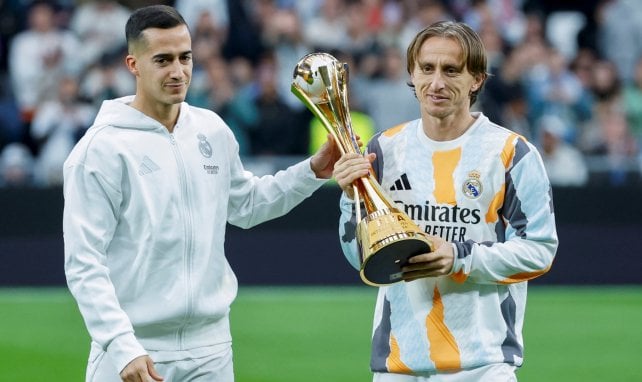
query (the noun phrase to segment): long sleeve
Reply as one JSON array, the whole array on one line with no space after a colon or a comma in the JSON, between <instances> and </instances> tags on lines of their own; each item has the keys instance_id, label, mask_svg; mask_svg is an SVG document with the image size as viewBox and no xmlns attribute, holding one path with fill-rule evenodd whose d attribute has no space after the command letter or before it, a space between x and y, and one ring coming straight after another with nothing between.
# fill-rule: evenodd
<instances>
[{"instance_id":1,"label":"long sleeve","mask_svg":"<svg viewBox=\"0 0 642 382\"><path fill-rule=\"evenodd\" d=\"M120 306L107 264L106 253L115 231L119 206L122 200L122 194L116 185L109 183L98 171L76 164L65 168L65 184L64 188L65 204L63 219L63 228L65 240L65 270L69 289L76 300L92 340L97 343L109 353L120 372L131 360L147 353L136 339L133 327L127 315ZM89 205L92 213L86 211Z\"/></svg>"},{"instance_id":2,"label":"long sleeve","mask_svg":"<svg viewBox=\"0 0 642 382\"><path fill-rule=\"evenodd\" d=\"M457 251L454 267L454 279L480 283L497 283L501 284L519 282L534 278L548 271L552 264L556 252L558 241L555 225L551 187L538 152L531 146L520 140L517 144L527 153L507 171L504 189L495 199L500 207L496 210L490 209L485 216L487 223L494 224L499 239L495 242L475 242L471 240L456 243Z\"/></svg>"},{"instance_id":3,"label":"long sleeve","mask_svg":"<svg viewBox=\"0 0 642 382\"><path fill-rule=\"evenodd\" d=\"M238 144L231 138L229 144L237 150L231 150L231 179L228 212L228 222L243 228L249 228L266 221L284 215L304 200L325 183L328 179L317 179L311 169L309 158L275 174L258 177L244 170L238 154Z\"/></svg>"},{"instance_id":4,"label":"long sleeve","mask_svg":"<svg viewBox=\"0 0 642 382\"><path fill-rule=\"evenodd\" d=\"M360 255L356 240L356 215L354 205L354 201L350 199L343 193L340 200L340 211L341 211L339 223L339 236L340 242L344 255L348 261L355 269L360 270Z\"/></svg>"}]
</instances>

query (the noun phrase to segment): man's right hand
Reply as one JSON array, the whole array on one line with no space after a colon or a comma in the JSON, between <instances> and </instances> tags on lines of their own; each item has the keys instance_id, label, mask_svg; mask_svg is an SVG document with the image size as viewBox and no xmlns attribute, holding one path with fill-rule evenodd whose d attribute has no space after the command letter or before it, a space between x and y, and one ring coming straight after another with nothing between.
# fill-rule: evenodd
<instances>
[{"instance_id":1,"label":"man's right hand","mask_svg":"<svg viewBox=\"0 0 642 382\"><path fill-rule=\"evenodd\" d=\"M375 159L375 153L370 153L365 155L361 155L356 153L347 153L340 158L336 163L334 167L333 175L338 184L348 197L353 198L353 189L352 184L357 179L368 175L372 168L371 164Z\"/></svg>"},{"instance_id":2,"label":"man's right hand","mask_svg":"<svg viewBox=\"0 0 642 382\"><path fill-rule=\"evenodd\" d=\"M154 362L147 354L136 358L133 360L121 371L120 376L123 382L140 382L163 381L163 377L158 374L154 367Z\"/></svg>"}]
</instances>

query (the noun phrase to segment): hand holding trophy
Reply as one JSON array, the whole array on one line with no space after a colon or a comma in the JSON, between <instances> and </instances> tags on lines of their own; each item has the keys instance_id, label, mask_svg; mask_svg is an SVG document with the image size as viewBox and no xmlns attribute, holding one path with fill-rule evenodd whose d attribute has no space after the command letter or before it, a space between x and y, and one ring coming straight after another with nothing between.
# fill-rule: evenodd
<instances>
[{"instance_id":1,"label":"hand holding trophy","mask_svg":"<svg viewBox=\"0 0 642 382\"><path fill-rule=\"evenodd\" d=\"M387 197L371 172L368 176L360 178L353 184L357 219L357 242L361 256L361 265L360 276L365 283L373 286L388 285L402 280L402 268L410 257L432 251L433 245L428 236L403 212L394 207L394 203ZM348 102L348 64L338 62L332 55L325 53L311 53L302 58L295 67L291 90L323 124L326 129L334 138L342 153L361 153L351 123ZM366 216L362 219L361 202Z\"/></svg>"}]
</instances>

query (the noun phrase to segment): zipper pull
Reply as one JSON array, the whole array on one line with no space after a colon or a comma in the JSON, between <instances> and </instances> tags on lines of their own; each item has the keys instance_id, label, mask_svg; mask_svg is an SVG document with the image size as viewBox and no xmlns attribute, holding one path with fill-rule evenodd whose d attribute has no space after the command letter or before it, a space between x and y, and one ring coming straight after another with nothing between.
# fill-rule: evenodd
<instances>
[{"instance_id":1,"label":"zipper pull","mask_svg":"<svg viewBox=\"0 0 642 382\"><path fill-rule=\"evenodd\" d=\"M173 133L168 134L170 135L170 140L172 145L176 145L176 141L174 136Z\"/></svg>"}]
</instances>

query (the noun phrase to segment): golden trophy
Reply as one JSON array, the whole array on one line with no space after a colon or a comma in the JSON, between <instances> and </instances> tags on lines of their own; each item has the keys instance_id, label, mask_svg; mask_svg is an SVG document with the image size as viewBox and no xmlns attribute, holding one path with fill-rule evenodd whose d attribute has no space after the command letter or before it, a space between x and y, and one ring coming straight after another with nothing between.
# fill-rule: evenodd
<instances>
[{"instance_id":1,"label":"golden trophy","mask_svg":"<svg viewBox=\"0 0 642 382\"><path fill-rule=\"evenodd\" d=\"M394 203L388 198L370 171L369 175L358 179L353 183L357 225L356 236L361 258L360 277L366 284L374 286L388 285L402 280L401 268L405 265L410 257L432 251L432 240L403 212L394 207ZM332 55L325 53L313 53L305 56L296 64L291 90L323 124L325 128L333 137L342 153L361 153L351 123L348 102L348 64L338 62ZM362 218L361 207L362 202L366 217Z\"/></svg>"}]
</instances>

